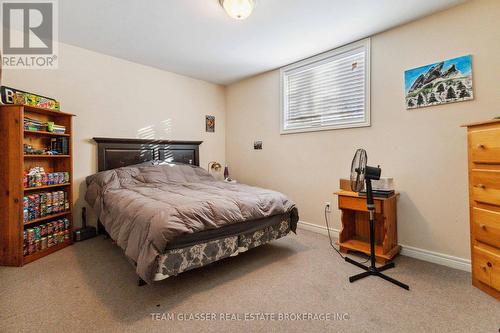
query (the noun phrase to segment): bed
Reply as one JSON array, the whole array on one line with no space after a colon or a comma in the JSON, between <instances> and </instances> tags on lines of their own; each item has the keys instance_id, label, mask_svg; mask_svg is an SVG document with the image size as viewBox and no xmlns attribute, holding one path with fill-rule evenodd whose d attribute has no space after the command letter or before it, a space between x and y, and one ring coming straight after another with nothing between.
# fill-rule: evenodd
<instances>
[{"instance_id":1,"label":"bed","mask_svg":"<svg viewBox=\"0 0 500 333\"><path fill-rule=\"evenodd\" d=\"M126 256L135 266L140 284L158 281L241 253L296 231L298 213L294 203L281 193L242 184L219 181L199 166L199 147L202 141L183 141L128 139L94 138L97 143L98 159L98 173L87 178L86 200L98 216L98 230L107 234L124 250Z\"/></svg>"}]
</instances>

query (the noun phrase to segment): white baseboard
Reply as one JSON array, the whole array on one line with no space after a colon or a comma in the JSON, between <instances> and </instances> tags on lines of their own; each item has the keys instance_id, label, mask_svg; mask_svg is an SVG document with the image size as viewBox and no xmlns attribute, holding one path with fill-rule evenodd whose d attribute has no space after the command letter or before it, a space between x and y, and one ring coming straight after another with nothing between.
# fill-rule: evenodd
<instances>
[{"instance_id":1,"label":"white baseboard","mask_svg":"<svg viewBox=\"0 0 500 333\"><path fill-rule=\"evenodd\" d=\"M401 254L410 257L442 265L461 270L471 272L471 261L467 259L457 257L441 253L426 250L405 245L402 246Z\"/></svg>"},{"instance_id":2,"label":"white baseboard","mask_svg":"<svg viewBox=\"0 0 500 333\"><path fill-rule=\"evenodd\" d=\"M405 245L401 245L402 249L400 254L403 255L425 261L434 263L461 270L471 272L471 261L467 259L456 257L441 253L430 251ZM302 221L298 221L298 227L301 229L306 230L324 235L329 235L326 226L317 225ZM330 228L331 236L338 239L339 231L338 229Z\"/></svg>"},{"instance_id":3,"label":"white baseboard","mask_svg":"<svg viewBox=\"0 0 500 333\"><path fill-rule=\"evenodd\" d=\"M310 231L322 234L328 236L328 231L326 226L323 226L317 225L302 221L299 221L297 226L301 229ZM340 230L336 229L330 228L330 232L333 238L339 239L338 238Z\"/></svg>"}]
</instances>

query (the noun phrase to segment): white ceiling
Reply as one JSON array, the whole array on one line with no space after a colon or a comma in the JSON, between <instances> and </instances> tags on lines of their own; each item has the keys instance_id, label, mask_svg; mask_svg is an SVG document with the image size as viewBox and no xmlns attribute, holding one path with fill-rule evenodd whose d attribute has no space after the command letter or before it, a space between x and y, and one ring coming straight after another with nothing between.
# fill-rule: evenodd
<instances>
[{"instance_id":1,"label":"white ceiling","mask_svg":"<svg viewBox=\"0 0 500 333\"><path fill-rule=\"evenodd\" d=\"M270 70L385 30L465 1L462 0L258 0L254 12L247 20L241 21L230 19L219 5L218 0L59 0L60 38L62 42L143 64L200 79L221 84L228 84L250 76Z\"/></svg>"}]
</instances>

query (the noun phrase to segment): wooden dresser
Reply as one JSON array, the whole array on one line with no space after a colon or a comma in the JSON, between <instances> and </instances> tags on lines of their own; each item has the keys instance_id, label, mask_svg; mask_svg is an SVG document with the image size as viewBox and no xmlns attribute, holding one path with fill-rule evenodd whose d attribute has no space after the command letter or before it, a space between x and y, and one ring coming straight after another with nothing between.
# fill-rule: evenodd
<instances>
[{"instance_id":1,"label":"wooden dresser","mask_svg":"<svg viewBox=\"0 0 500 333\"><path fill-rule=\"evenodd\" d=\"M468 131L468 159L471 244L472 272L472 281L473 285L500 300L500 119L465 125Z\"/></svg>"}]
</instances>

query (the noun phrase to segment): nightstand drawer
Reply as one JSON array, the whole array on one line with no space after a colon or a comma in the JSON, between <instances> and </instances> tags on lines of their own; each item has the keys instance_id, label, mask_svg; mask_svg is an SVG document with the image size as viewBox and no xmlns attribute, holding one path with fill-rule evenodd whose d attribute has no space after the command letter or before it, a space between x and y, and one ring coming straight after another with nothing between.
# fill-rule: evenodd
<instances>
[{"instance_id":1,"label":"nightstand drawer","mask_svg":"<svg viewBox=\"0 0 500 333\"><path fill-rule=\"evenodd\" d=\"M359 211L368 211L366 203L366 197L357 197L339 196L338 201L339 209L345 209ZM375 209L375 213L382 213L382 204L380 200L378 200L374 199Z\"/></svg>"},{"instance_id":2,"label":"nightstand drawer","mask_svg":"<svg viewBox=\"0 0 500 333\"><path fill-rule=\"evenodd\" d=\"M473 232L475 239L481 242L500 248L500 213L495 212L477 208L473 208Z\"/></svg>"},{"instance_id":3,"label":"nightstand drawer","mask_svg":"<svg viewBox=\"0 0 500 333\"><path fill-rule=\"evenodd\" d=\"M494 129L490 129L470 132L469 137L471 157L472 161L476 163L500 164L500 128L496 128Z\"/></svg>"},{"instance_id":4,"label":"nightstand drawer","mask_svg":"<svg viewBox=\"0 0 500 333\"><path fill-rule=\"evenodd\" d=\"M472 170L471 173L471 191L473 200L478 202L500 206L500 171L484 171Z\"/></svg>"}]
</instances>

